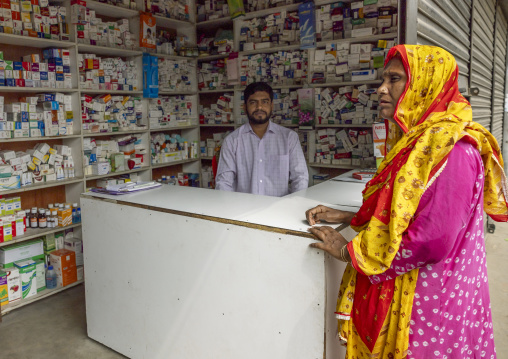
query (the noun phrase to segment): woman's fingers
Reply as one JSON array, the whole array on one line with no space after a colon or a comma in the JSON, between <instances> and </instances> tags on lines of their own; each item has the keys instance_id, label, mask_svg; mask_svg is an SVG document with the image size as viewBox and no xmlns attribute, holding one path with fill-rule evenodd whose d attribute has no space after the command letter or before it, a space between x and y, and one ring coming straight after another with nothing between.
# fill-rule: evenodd
<instances>
[{"instance_id":1,"label":"woman's fingers","mask_svg":"<svg viewBox=\"0 0 508 359\"><path fill-rule=\"evenodd\" d=\"M306 211L306 217L309 224L310 225L315 225L316 223L320 223L319 220L319 214L326 212L327 207L326 207L322 205L319 205L315 207Z\"/></svg>"},{"instance_id":2,"label":"woman's fingers","mask_svg":"<svg viewBox=\"0 0 508 359\"><path fill-rule=\"evenodd\" d=\"M326 250L326 244L325 244L321 242L313 242L315 243L311 243L309 246L313 248L321 249L322 250Z\"/></svg>"},{"instance_id":3,"label":"woman's fingers","mask_svg":"<svg viewBox=\"0 0 508 359\"><path fill-rule=\"evenodd\" d=\"M326 237L326 233L320 230L319 226L318 228L309 228L308 231L312 233L318 240L324 241Z\"/></svg>"}]
</instances>

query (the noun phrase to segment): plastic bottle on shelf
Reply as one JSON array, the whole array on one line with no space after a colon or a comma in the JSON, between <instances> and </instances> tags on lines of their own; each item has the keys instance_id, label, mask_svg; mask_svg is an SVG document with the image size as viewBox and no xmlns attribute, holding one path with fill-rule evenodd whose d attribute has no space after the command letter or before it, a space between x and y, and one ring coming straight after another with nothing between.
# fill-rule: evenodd
<instances>
[{"instance_id":1,"label":"plastic bottle on shelf","mask_svg":"<svg viewBox=\"0 0 508 359\"><path fill-rule=\"evenodd\" d=\"M72 224L74 224L78 223L77 220L77 211L74 207L72 210Z\"/></svg>"},{"instance_id":2,"label":"plastic bottle on shelf","mask_svg":"<svg viewBox=\"0 0 508 359\"><path fill-rule=\"evenodd\" d=\"M79 206L77 209L77 220L78 222L76 223L81 223L81 211Z\"/></svg>"},{"instance_id":3,"label":"plastic bottle on shelf","mask_svg":"<svg viewBox=\"0 0 508 359\"><path fill-rule=\"evenodd\" d=\"M168 181L168 184L171 185L177 185L177 182L175 176L171 176Z\"/></svg>"},{"instance_id":4,"label":"plastic bottle on shelf","mask_svg":"<svg viewBox=\"0 0 508 359\"><path fill-rule=\"evenodd\" d=\"M52 210L52 214L51 212L52 218L53 228L59 227L58 226L58 219L57 210Z\"/></svg>"},{"instance_id":5,"label":"plastic bottle on shelf","mask_svg":"<svg viewBox=\"0 0 508 359\"><path fill-rule=\"evenodd\" d=\"M52 289L56 288L57 284L57 278L56 273L53 268L54 267L50 265L48 268L48 270L46 272L46 288L48 289Z\"/></svg>"},{"instance_id":6,"label":"plastic bottle on shelf","mask_svg":"<svg viewBox=\"0 0 508 359\"><path fill-rule=\"evenodd\" d=\"M74 178L75 176L74 164L72 159L69 160L68 169L68 177L70 178Z\"/></svg>"},{"instance_id":7,"label":"plastic bottle on shelf","mask_svg":"<svg viewBox=\"0 0 508 359\"><path fill-rule=\"evenodd\" d=\"M167 177L166 176L162 176L161 183L164 184L168 184Z\"/></svg>"},{"instance_id":8,"label":"plastic bottle on shelf","mask_svg":"<svg viewBox=\"0 0 508 359\"><path fill-rule=\"evenodd\" d=\"M60 166L59 165L56 171L56 174L57 180L64 180L65 178L64 171L62 167Z\"/></svg>"}]
</instances>

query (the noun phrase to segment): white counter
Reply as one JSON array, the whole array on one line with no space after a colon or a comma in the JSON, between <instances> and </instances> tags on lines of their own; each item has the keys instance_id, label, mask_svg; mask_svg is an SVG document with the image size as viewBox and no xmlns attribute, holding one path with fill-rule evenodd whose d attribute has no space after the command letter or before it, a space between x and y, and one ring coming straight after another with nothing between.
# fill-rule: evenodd
<instances>
[{"instance_id":1,"label":"white counter","mask_svg":"<svg viewBox=\"0 0 508 359\"><path fill-rule=\"evenodd\" d=\"M99 194L84 194L82 198L87 317L88 336L131 358L225 359L294 358L340 358L345 353L336 340L336 322L334 313L338 289L344 265L320 251L308 247L314 240L308 232L304 212L322 202L303 197L319 192L318 188L283 198L268 197L184 187L163 186L159 189L122 196L111 196ZM353 211L356 207L341 207ZM329 184L319 185L327 189Z\"/></svg>"}]
</instances>

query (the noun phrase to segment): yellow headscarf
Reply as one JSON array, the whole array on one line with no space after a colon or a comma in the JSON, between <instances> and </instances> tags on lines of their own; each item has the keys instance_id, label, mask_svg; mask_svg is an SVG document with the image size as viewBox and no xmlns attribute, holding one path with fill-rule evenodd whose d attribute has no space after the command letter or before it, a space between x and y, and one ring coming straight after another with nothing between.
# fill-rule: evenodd
<instances>
[{"instance_id":1,"label":"yellow headscarf","mask_svg":"<svg viewBox=\"0 0 508 359\"><path fill-rule=\"evenodd\" d=\"M403 234L407 229L417 209L423 194L445 167L447 158L456 143L464 138L474 145L480 153L485 167L485 180L484 209L496 221L508 221L506 181L499 147L494 137L482 126L472 121L472 112L470 104L458 91L458 68L452 55L439 47L409 45L400 45L390 49L385 64L395 56L400 56L408 78L405 89L397 104L394 119L403 131L397 131L395 123L389 125L387 144L388 153L374 177L367 185L363 193L364 203L351 224L359 233L352 242L354 253L353 261L360 274L352 266L348 266L344 274L340 289L337 310L339 321L339 333L342 339L347 342L348 358L357 357L359 353L377 354L377 358L403 358L408 349L409 327L418 272L417 268L382 284L371 285L367 277L383 273L389 268L399 249ZM354 326L359 321L368 328Z\"/></svg>"}]
</instances>

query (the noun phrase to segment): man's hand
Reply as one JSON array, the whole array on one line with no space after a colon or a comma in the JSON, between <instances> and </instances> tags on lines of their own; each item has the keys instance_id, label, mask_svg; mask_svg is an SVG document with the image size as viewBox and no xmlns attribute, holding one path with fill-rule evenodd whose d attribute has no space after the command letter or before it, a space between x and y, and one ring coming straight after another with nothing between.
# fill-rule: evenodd
<instances>
[{"instance_id":1,"label":"man's hand","mask_svg":"<svg viewBox=\"0 0 508 359\"><path fill-rule=\"evenodd\" d=\"M343 211L337 209L333 209L322 205L317 205L319 206L313 208L306 211L306 216L308 223L312 226L322 221L330 223L345 223L349 225L355 214L356 213Z\"/></svg>"},{"instance_id":2,"label":"man's hand","mask_svg":"<svg viewBox=\"0 0 508 359\"><path fill-rule=\"evenodd\" d=\"M331 227L326 226L319 227L309 228L309 232L311 232L321 242L311 243L310 245L311 247L321 249L327 252L334 257L340 260L350 260L349 254L345 250L346 258L342 259L340 251L348 243L341 234L336 231Z\"/></svg>"}]
</instances>

